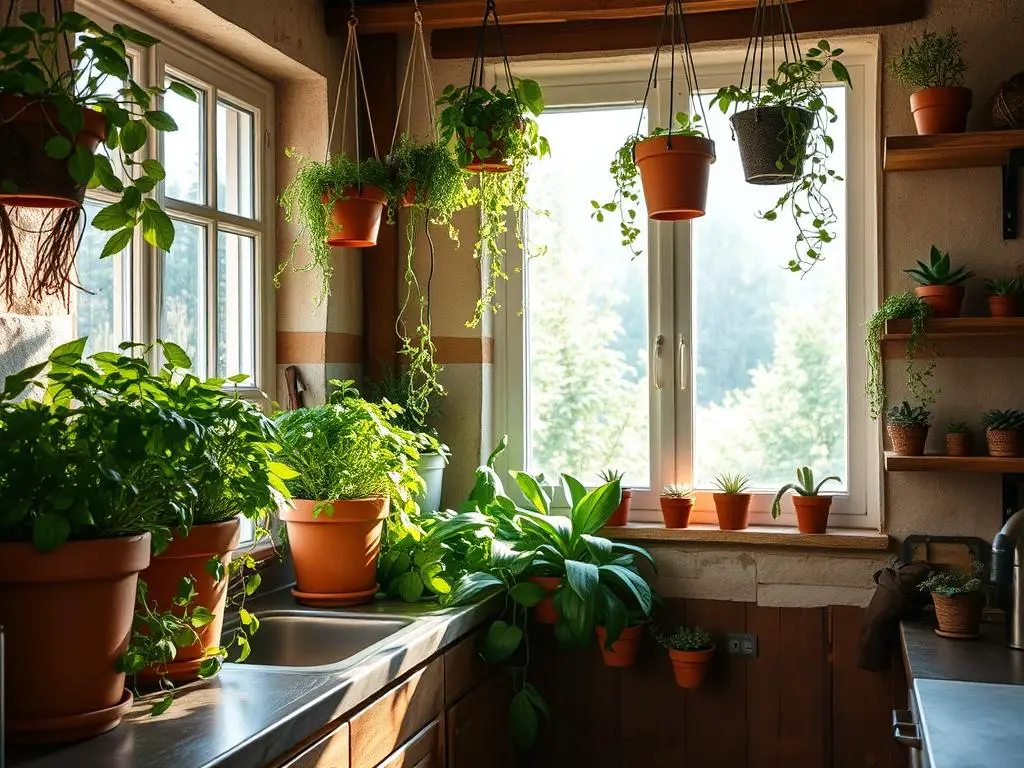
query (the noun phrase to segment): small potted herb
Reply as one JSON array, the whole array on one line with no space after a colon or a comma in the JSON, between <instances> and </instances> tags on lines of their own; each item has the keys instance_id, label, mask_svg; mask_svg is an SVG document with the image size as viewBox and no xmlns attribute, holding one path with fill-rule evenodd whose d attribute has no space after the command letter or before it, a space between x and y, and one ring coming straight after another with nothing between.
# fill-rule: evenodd
<instances>
[{"instance_id":1,"label":"small potted herb","mask_svg":"<svg viewBox=\"0 0 1024 768\"><path fill-rule=\"evenodd\" d=\"M777 493L772 504L772 515L775 520L781 515L781 499L788 490L793 492L792 499L797 519L798 529L801 533L821 534L826 532L828 517L833 497L820 494L821 488L829 481L841 482L839 476L828 476L815 485L813 471L807 466L796 469L798 482L785 485Z\"/></svg>"},{"instance_id":2,"label":"small potted herb","mask_svg":"<svg viewBox=\"0 0 1024 768\"><path fill-rule=\"evenodd\" d=\"M916 267L903 271L918 284L914 292L932 308L934 317L939 318L959 317L965 292L964 283L974 275L964 265L952 269L949 254L940 250L934 244L931 248L929 264L919 261Z\"/></svg>"},{"instance_id":3,"label":"small potted herb","mask_svg":"<svg viewBox=\"0 0 1024 768\"><path fill-rule=\"evenodd\" d=\"M621 482L624 475L621 471L609 469L600 473L601 478L605 484L612 483L617 483L621 489L621 500L613 513L604 525L618 527L627 525L629 518L632 494L630 489L621 487Z\"/></svg>"},{"instance_id":4,"label":"small potted herb","mask_svg":"<svg viewBox=\"0 0 1024 768\"><path fill-rule=\"evenodd\" d=\"M960 639L971 639L980 636L980 623L985 604L984 564L974 561L969 572L954 569L948 570L935 570L925 581L920 584L919 589L931 593L938 625L937 634Z\"/></svg>"},{"instance_id":5,"label":"small potted herb","mask_svg":"<svg viewBox=\"0 0 1024 768\"><path fill-rule=\"evenodd\" d=\"M889 61L887 67L889 74L899 85L914 90L909 99L918 135L962 133L966 130L967 117L972 105L972 91L962 86L964 73L967 67L961 55L962 43L953 27L945 33L926 32Z\"/></svg>"},{"instance_id":6,"label":"small potted herb","mask_svg":"<svg viewBox=\"0 0 1024 768\"><path fill-rule=\"evenodd\" d=\"M886 412L886 430L896 454L902 456L918 456L923 455L930 424L930 413L922 406L913 406L907 401L902 401L901 405L890 407Z\"/></svg>"},{"instance_id":7,"label":"small potted herb","mask_svg":"<svg viewBox=\"0 0 1024 768\"><path fill-rule=\"evenodd\" d=\"M985 285L988 293L988 303L990 315L994 317L1016 317L1020 315L1021 303L1021 296L1024 291L1024 279L1018 276L993 278L987 280Z\"/></svg>"},{"instance_id":8,"label":"small potted herb","mask_svg":"<svg viewBox=\"0 0 1024 768\"><path fill-rule=\"evenodd\" d=\"M946 425L945 443L946 449L946 455L951 456L963 457L970 455L970 434L968 425L964 422L951 422Z\"/></svg>"},{"instance_id":9,"label":"small potted herb","mask_svg":"<svg viewBox=\"0 0 1024 768\"><path fill-rule=\"evenodd\" d=\"M675 529L683 529L688 527L689 518L694 502L694 492L689 486L673 484L664 487L659 500L666 528Z\"/></svg>"},{"instance_id":10,"label":"small potted herb","mask_svg":"<svg viewBox=\"0 0 1024 768\"><path fill-rule=\"evenodd\" d=\"M669 634L655 633L656 638L661 645L666 648L673 667L674 676L678 686L687 689L699 687L704 681L714 655L715 648L711 635L699 626L693 628L681 626Z\"/></svg>"},{"instance_id":11,"label":"small potted herb","mask_svg":"<svg viewBox=\"0 0 1024 768\"><path fill-rule=\"evenodd\" d=\"M740 473L724 473L716 476L712 483L717 490L713 496L720 529L725 530L741 530L747 528L749 524L749 509L751 501L751 494L747 491L751 484L751 479L749 475Z\"/></svg>"},{"instance_id":12,"label":"small potted herb","mask_svg":"<svg viewBox=\"0 0 1024 768\"><path fill-rule=\"evenodd\" d=\"M983 421L989 455L996 457L1016 457L1021 455L1021 432L1024 427L1024 413L1018 410L991 410L984 414Z\"/></svg>"},{"instance_id":13,"label":"small potted herb","mask_svg":"<svg viewBox=\"0 0 1024 768\"><path fill-rule=\"evenodd\" d=\"M910 333L906 342L905 365L908 392L913 399L925 405L935 402L935 392L928 386L936 364L931 356L920 369L917 355L925 335L925 321L932 316L932 308L912 291L886 297L882 305L868 321L865 340L869 369L867 390L871 419L877 419L882 415L886 400L882 355L882 342L887 321L902 319L910 320Z\"/></svg>"}]
</instances>

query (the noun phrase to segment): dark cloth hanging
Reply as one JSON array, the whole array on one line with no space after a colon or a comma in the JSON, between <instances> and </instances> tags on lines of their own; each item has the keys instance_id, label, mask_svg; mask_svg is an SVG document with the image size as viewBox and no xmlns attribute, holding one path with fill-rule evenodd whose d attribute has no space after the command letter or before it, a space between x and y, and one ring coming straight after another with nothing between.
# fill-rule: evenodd
<instances>
[{"instance_id":1,"label":"dark cloth hanging","mask_svg":"<svg viewBox=\"0 0 1024 768\"><path fill-rule=\"evenodd\" d=\"M920 590L919 586L927 577L931 570L930 566L923 562L913 562L883 569L874 574L876 589L871 601L862 618L861 631L858 647L858 667L875 672L890 669L893 652L898 643L898 631L900 620L917 615L928 601L928 594Z\"/></svg>"}]
</instances>

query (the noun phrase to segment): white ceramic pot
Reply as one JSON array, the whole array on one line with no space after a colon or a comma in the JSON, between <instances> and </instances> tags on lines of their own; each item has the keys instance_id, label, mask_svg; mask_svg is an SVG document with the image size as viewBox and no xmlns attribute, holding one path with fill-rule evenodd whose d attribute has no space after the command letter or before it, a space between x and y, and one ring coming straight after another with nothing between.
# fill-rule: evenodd
<instances>
[{"instance_id":1,"label":"white ceramic pot","mask_svg":"<svg viewBox=\"0 0 1024 768\"><path fill-rule=\"evenodd\" d=\"M423 510L436 511L440 509L444 470L447 463L446 457L439 453L425 453L420 455L420 459L417 465L417 470L425 482L425 491L417 497L417 502Z\"/></svg>"}]
</instances>

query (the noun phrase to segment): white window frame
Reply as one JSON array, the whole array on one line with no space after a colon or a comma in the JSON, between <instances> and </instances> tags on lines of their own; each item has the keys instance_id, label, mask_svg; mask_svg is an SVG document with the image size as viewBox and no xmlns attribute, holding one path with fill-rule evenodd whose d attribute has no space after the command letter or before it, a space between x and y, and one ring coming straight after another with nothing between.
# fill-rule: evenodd
<instances>
[{"instance_id":1,"label":"white window frame","mask_svg":"<svg viewBox=\"0 0 1024 768\"><path fill-rule=\"evenodd\" d=\"M863 326L878 302L880 251L878 225L880 107L879 37L875 36L832 38L832 46L845 48L844 58L855 86L847 92L848 119L847 196L847 277L848 453L847 492L834 496L830 525L879 530L882 510L880 426L869 419L865 391L867 368L863 347ZM678 339L686 339L685 354L691 353L690 223L649 223L649 349L651 353L651 488L633 490L631 520L661 521L658 490L671 482L690 483L692 476L692 381L684 393L678 385ZM526 451L525 312L520 312L525 296L523 256L513 237L506 238L509 280L499 287L499 303L507 309L495 318L495 391L493 414L496 434L509 434L509 445L501 464L503 469L525 467ZM596 59L517 62L512 69L517 76L535 78L543 87L548 108L594 105L637 105L642 98L649 74L650 54ZM745 45L693 53L703 92L736 81L742 67ZM795 526L795 516L788 502L779 520L771 519L770 508L774 492L759 491L753 498L750 524ZM664 123L660 116L668 114L669 80L664 58L658 88L648 101L650 124ZM692 521L717 524L710 490L698 490ZM654 389L654 344L659 334L664 338L661 361L665 387ZM677 78L676 106L687 103L685 78ZM800 42L803 50L814 44L818 37ZM715 136L716 143L731 141L731 136ZM694 368L689 359L686 369L691 380Z\"/></svg>"}]
</instances>

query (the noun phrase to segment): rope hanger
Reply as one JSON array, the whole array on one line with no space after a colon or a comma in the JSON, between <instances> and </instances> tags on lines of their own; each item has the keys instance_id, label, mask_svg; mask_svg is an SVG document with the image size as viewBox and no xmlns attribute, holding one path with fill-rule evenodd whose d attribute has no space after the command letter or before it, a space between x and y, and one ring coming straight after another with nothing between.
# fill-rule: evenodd
<instances>
[{"instance_id":1,"label":"rope hanger","mask_svg":"<svg viewBox=\"0 0 1024 768\"><path fill-rule=\"evenodd\" d=\"M374 157L379 157L368 96L358 43L357 34L358 21L355 10L355 0L351 0L347 42L343 57L338 86L329 131L327 147L325 153L325 162L329 160L339 110L343 93L348 97L351 93L352 110L355 144L355 159L360 159L359 93L361 92L366 109L367 119ZM347 139L348 119L347 111L342 112L341 142L344 148Z\"/></svg>"},{"instance_id":2,"label":"rope hanger","mask_svg":"<svg viewBox=\"0 0 1024 768\"><path fill-rule=\"evenodd\" d=\"M423 19L418 0L414 0L414 25L409 54L396 114L396 121L391 144L393 150L398 136L402 120L403 107L406 103L407 91L409 96L406 118L406 128L411 128L413 115L417 62L422 75L425 113L428 119L431 137L436 140L436 117L434 101L434 89L423 28Z\"/></svg>"},{"instance_id":3,"label":"rope hanger","mask_svg":"<svg viewBox=\"0 0 1024 768\"><path fill-rule=\"evenodd\" d=\"M512 95L521 113L522 109L517 90L514 86L514 79L512 74L499 18L496 9L495 0L486 0L485 10L479 32L476 52L472 64L469 83L471 87L467 90L465 98L468 99L473 87L484 88L486 37L489 19L493 19L493 25L500 48L503 67L506 78L508 90Z\"/></svg>"},{"instance_id":4,"label":"rope hanger","mask_svg":"<svg viewBox=\"0 0 1024 768\"><path fill-rule=\"evenodd\" d=\"M754 93L754 82L755 66L757 70L756 92L760 94L764 84L765 47L770 39L771 65L769 77L773 77L778 70L780 63L777 58L777 36L781 42L783 49L783 58L781 63L802 61L802 56L786 0L759 0L755 9L753 26L745 55L740 87ZM776 6L779 12L775 14L770 6Z\"/></svg>"}]
</instances>

